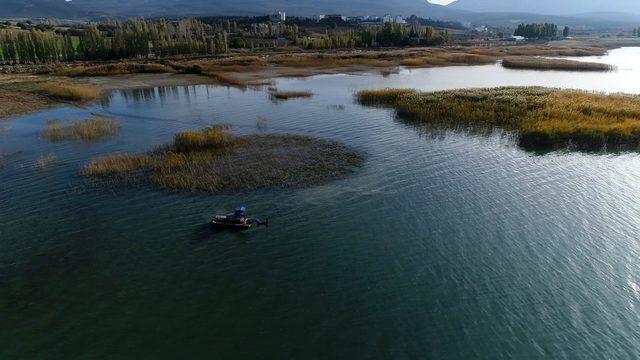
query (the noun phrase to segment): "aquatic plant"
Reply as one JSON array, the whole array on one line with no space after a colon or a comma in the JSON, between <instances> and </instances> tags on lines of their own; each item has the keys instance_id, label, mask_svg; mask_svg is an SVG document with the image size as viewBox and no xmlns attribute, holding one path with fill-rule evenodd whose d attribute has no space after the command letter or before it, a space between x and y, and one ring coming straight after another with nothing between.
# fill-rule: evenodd
<instances>
[{"instance_id":1,"label":"aquatic plant","mask_svg":"<svg viewBox=\"0 0 640 360\"><path fill-rule=\"evenodd\" d=\"M576 61L560 59L552 59L537 57L507 57L502 62L502 66L506 68L519 69L552 70L581 71L609 71L615 69L610 65L601 63Z\"/></svg>"},{"instance_id":2,"label":"aquatic plant","mask_svg":"<svg viewBox=\"0 0 640 360\"><path fill-rule=\"evenodd\" d=\"M231 136L227 131L230 128L226 125L215 125L202 130L196 131L188 131L180 132L174 135L173 149L178 152L187 152L207 150L217 150L222 149L229 140Z\"/></svg>"},{"instance_id":3,"label":"aquatic plant","mask_svg":"<svg viewBox=\"0 0 640 360\"><path fill-rule=\"evenodd\" d=\"M594 150L606 148L632 148L636 149L640 147L640 97L631 95L609 95L569 90L562 90L532 87L506 87L504 88L455 90L427 93L409 93L398 96L381 97L376 101L380 90L364 91L357 94L357 99L362 103L368 105L389 105L395 108L400 117L417 124L428 124L433 126L456 127L460 126L487 129L497 127L512 131L518 136L520 145L529 148L551 148L568 146L584 149Z\"/></svg>"},{"instance_id":4,"label":"aquatic plant","mask_svg":"<svg viewBox=\"0 0 640 360\"><path fill-rule=\"evenodd\" d=\"M360 103L370 105L388 105L395 104L400 97L407 95L416 93L416 90L412 89L383 89L379 90L367 90L361 91L356 94L357 99Z\"/></svg>"},{"instance_id":5,"label":"aquatic plant","mask_svg":"<svg viewBox=\"0 0 640 360\"><path fill-rule=\"evenodd\" d=\"M87 142L92 142L108 138L116 134L120 128L120 122L115 118L99 115L95 115L90 119L68 122L57 120L51 120L47 122L47 126L42 133L43 137L48 140L54 142L74 140L79 140Z\"/></svg>"},{"instance_id":6,"label":"aquatic plant","mask_svg":"<svg viewBox=\"0 0 640 360\"><path fill-rule=\"evenodd\" d=\"M46 83L48 84L42 84L37 87L36 91L45 95L53 99L73 101L90 101L96 99L100 94L100 90L96 88L56 84Z\"/></svg>"},{"instance_id":7,"label":"aquatic plant","mask_svg":"<svg viewBox=\"0 0 640 360\"><path fill-rule=\"evenodd\" d=\"M63 66L52 69L52 73L56 75L69 76L103 76L120 75L138 73L171 73L176 71L171 67L166 65L154 63L138 63L124 62L122 63L106 64L94 66L77 66L71 67Z\"/></svg>"},{"instance_id":8,"label":"aquatic plant","mask_svg":"<svg viewBox=\"0 0 640 360\"><path fill-rule=\"evenodd\" d=\"M280 100L287 100L297 98L309 98L313 96L313 93L308 91L279 91L275 90L277 91L272 91L270 94L273 99Z\"/></svg>"},{"instance_id":9,"label":"aquatic plant","mask_svg":"<svg viewBox=\"0 0 640 360\"><path fill-rule=\"evenodd\" d=\"M50 153L46 155L41 155L35 162L36 169L37 168L41 170L44 170L51 165L57 160L57 156L54 153Z\"/></svg>"},{"instance_id":10,"label":"aquatic plant","mask_svg":"<svg viewBox=\"0 0 640 360\"><path fill-rule=\"evenodd\" d=\"M220 73L210 72L202 72L202 75L206 75L222 85L233 86L237 87L244 88L248 86L248 82L245 80L238 77L228 75Z\"/></svg>"},{"instance_id":11,"label":"aquatic plant","mask_svg":"<svg viewBox=\"0 0 640 360\"><path fill-rule=\"evenodd\" d=\"M97 179L110 180L144 180L157 188L184 191L205 191L214 192L226 190L311 186L353 172L354 168L361 166L364 160L360 154L338 143L299 136L287 135L257 135L237 137L218 129L209 128L201 131L201 136L196 135L198 131L182 132L189 135L176 136L178 140L146 155L118 155L95 159L84 167L83 174ZM219 134L224 134L224 141L219 141ZM211 143L206 139L214 139Z\"/></svg>"},{"instance_id":12,"label":"aquatic plant","mask_svg":"<svg viewBox=\"0 0 640 360\"><path fill-rule=\"evenodd\" d=\"M148 165L150 161L150 157L146 155L140 155L118 154L120 155L115 155L103 157L93 160L83 168L83 173L88 176L92 176L101 177L119 175L117 176L128 174L140 169Z\"/></svg>"}]
</instances>

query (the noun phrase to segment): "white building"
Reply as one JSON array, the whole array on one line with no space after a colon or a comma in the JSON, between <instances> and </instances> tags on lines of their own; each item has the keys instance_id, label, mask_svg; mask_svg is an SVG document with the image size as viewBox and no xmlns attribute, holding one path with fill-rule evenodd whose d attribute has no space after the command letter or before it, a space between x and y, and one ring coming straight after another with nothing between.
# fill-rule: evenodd
<instances>
[{"instance_id":1,"label":"white building","mask_svg":"<svg viewBox=\"0 0 640 360\"><path fill-rule=\"evenodd\" d=\"M283 11L278 11L270 15L270 21L273 22L282 22L286 21L286 13Z\"/></svg>"}]
</instances>

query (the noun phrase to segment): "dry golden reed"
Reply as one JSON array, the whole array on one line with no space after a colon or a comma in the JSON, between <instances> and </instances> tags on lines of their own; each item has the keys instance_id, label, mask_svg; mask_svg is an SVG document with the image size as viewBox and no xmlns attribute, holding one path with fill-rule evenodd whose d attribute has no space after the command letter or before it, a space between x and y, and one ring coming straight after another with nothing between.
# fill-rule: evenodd
<instances>
[{"instance_id":1,"label":"dry golden reed","mask_svg":"<svg viewBox=\"0 0 640 360\"><path fill-rule=\"evenodd\" d=\"M116 134L120 128L120 122L115 118L104 116L95 115L89 119L71 122L67 122L56 120L51 120L47 122L47 126L42 134L44 138L50 141L55 142L74 140L78 140L86 142L94 142L108 138Z\"/></svg>"},{"instance_id":2,"label":"dry golden reed","mask_svg":"<svg viewBox=\"0 0 640 360\"><path fill-rule=\"evenodd\" d=\"M54 84L42 84L37 87L36 91L43 94L48 97L59 100L76 101L88 101L95 100L100 94L100 90L96 88Z\"/></svg>"},{"instance_id":3,"label":"dry golden reed","mask_svg":"<svg viewBox=\"0 0 640 360\"><path fill-rule=\"evenodd\" d=\"M620 94L610 95L569 90L562 90L532 87L505 87L503 88L457 90L426 93L409 92L399 95L403 90L379 90L358 92L357 99L363 104L392 106L402 118L418 123L449 127L466 126L478 128L487 128L498 127L513 131L517 134L521 145L532 148L569 146L583 149L640 148L640 97Z\"/></svg>"},{"instance_id":4,"label":"dry golden reed","mask_svg":"<svg viewBox=\"0 0 640 360\"><path fill-rule=\"evenodd\" d=\"M553 59L537 57L507 57L502 62L502 66L506 68L519 69L550 70L577 71L609 71L613 70L613 67L607 64L592 62L585 62L560 59Z\"/></svg>"}]
</instances>

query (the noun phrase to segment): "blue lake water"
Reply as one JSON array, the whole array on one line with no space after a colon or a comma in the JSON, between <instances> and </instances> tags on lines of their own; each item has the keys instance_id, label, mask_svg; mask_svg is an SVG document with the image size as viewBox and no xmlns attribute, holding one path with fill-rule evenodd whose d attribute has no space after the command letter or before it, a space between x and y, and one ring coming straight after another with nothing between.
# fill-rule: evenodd
<instances>
[{"instance_id":1,"label":"blue lake water","mask_svg":"<svg viewBox=\"0 0 640 360\"><path fill-rule=\"evenodd\" d=\"M353 102L353 93L361 88L410 87L426 90L509 85L536 85L613 92L640 93L640 48L625 48L593 60L616 64L618 71L605 73L543 72L502 69L499 65L404 70L387 76L376 74L318 76L306 79L277 79L276 86L283 90L311 90L315 97L273 103L265 90L203 86L174 87L116 92L92 108L59 108L0 122L0 358L433 358L446 359L567 358L640 358L640 156L636 154L589 154L563 151L540 155L521 150L508 134L487 134L419 129L397 120L391 110L361 107ZM80 175L81 166L95 156L123 152L141 152L169 141L177 130L202 128L215 123L230 123L238 135L259 132L301 134L340 141L366 154L366 164L353 175L311 189L266 190L212 195L168 193L147 188L107 188L93 185ZM117 116L123 131L111 140L92 144L45 141L40 134L49 119L84 119L92 112ZM244 203L253 215L270 218L270 227L239 234L210 231L206 223L211 214L231 210ZM35 163L43 155L52 158L44 168Z\"/></svg>"}]
</instances>

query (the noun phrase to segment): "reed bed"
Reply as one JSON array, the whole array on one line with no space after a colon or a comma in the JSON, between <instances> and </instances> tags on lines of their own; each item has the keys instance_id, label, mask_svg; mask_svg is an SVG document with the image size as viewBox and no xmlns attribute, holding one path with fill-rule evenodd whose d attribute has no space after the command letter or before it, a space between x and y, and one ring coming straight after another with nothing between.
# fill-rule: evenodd
<instances>
[{"instance_id":1,"label":"reed bed","mask_svg":"<svg viewBox=\"0 0 640 360\"><path fill-rule=\"evenodd\" d=\"M245 80L238 77L228 75L219 73L214 73L202 72L202 75L205 75L213 79L217 82L223 85L244 88L250 84Z\"/></svg>"},{"instance_id":2,"label":"reed bed","mask_svg":"<svg viewBox=\"0 0 640 360\"><path fill-rule=\"evenodd\" d=\"M209 128L201 131L202 135L197 135L197 131L184 132L174 138L174 143L145 155L118 155L95 159L84 167L83 175L104 180L111 184L113 180L125 180L134 183L139 181L146 182L160 189L179 191L199 191L212 192L266 188L295 188L312 186L353 172L355 168L361 166L364 160L360 154L338 143L300 136L286 135L257 135L236 137L223 128ZM194 139L186 141L186 148L183 142L185 138ZM216 139L210 142L205 139Z\"/></svg>"},{"instance_id":3,"label":"reed bed","mask_svg":"<svg viewBox=\"0 0 640 360\"><path fill-rule=\"evenodd\" d=\"M413 123L444 127L466 127L488 129L499 127L516 133L520 146L530 149L561 148L574 148L582 150L621 149L640 149L640 97L622 94L610 95L577 91L529 87L457 90L429 93L410 93L397 97L395 101L391 101L393 96L384 97L379 95L379 91L372 92L364 91L357 94L357 100L366 105L383 105L395 108L399 116ZM380 96L380 102L371 101Z\"/></svg>"},{"instance_id":4,"label":"reed bed","mask_svg":"<svg viewBox=\"0 0 640 360\"><path fill-rule=\"evenodd\" d=\"M67 85L63 85L47 83L39 85L36 89L36 92L40 93L52 99L81 102L82 101L91 101L96 99L100 94L100 90L92 87L84 87Z\"/></svg>"},{"instance_id":5,"label":"reed bed","mask_svg":"<svg viewBox=\"0 0 640 360\"><path fill-rule=\"evenodd\" d=\"M611 65L593 62L585 62L560 59L553 59L537 57L507 57L502 62L502 66L506 68L517 69L551 70L574 71L610 71L615 69Z\"/></svg>"},{"instance_id":6,"label":"reed bed","mask_svg":"<svg viewBox=\"0 0 640 360\"><path fill-rule=\"evenodd\" d=\"M309 98L315 95L311 92L307 91L276 91L278 90L270 92L270 96L274 99L279 100L286 100L298 98Z\"/></svg>"},{"instance_id":7,"label":"reed bed","mask_svg":"<svg viewBox=\"0 0 640 360\"><path fill-rule=\"evenodd\" d=\"M151 159L146 155L138 155L120 154L103 157L93 160L84 167L83 171L84 175L97 177L118 176L122 176L143 168L149 164Z\"/></svg>"},{"instance_id":8,"label":"reed bed","mask_svg":"<svg viewBox=\"0 0 640 360\"><path fill-rule=\"evenodd\" d=\"M120 128L120 122L115 118L104 116L94 115L92 118L73 122L67 122L56 120L51 120L47 122L47 126L42 133L43 137L51 142L72 141L95 142L109 138L117 133Z\"/></svg>"},{"instance_id":9,"label":"reed bed","mask_svg":"<svg viewBox=\"0 0 640 360\"><path fill-rule=\"evenodd\" d=\"M342 67L358 65L364 65L374 67L385 67L394 65L394 63L386 59L382 59L356 56L349 56L342 58L338 57L317 55L318 56L296 56L274 60L273 63L277 65L289 67L314 67L323 68Z\"/></svg>"},{"instance_id":10,"label":"reed bed","mask_svg":"<svg viewBox=\"0 0 640 360\"><path fill-rule=\"evenodd\" d=\"M46 155L41 155L35 162L35 164L36 168L40 170L44 170L51 166L52 165L57 161L57 157L54 153L50 153Z\"/></svg>"},{"instance_id":11,"label":"reed bed","mask_svg":"<svg viewBox=\"0 0 640 360\"><path fill-rule=\"evenodd\" d=\"M209 127L203 130L196 131L196 130L180 132L174 135L173 149L177 152L190 152L208 150L219 150L224 148L231 138L227 125L219 125Z\"/></svg>"},{"instance_id":12,"label":"reed bed","mask_svg":"<svg viewBox=\"0 0 640 360\"><path fill-rule=\"evenodd\" d=\"M367 105L392 105L396 103L400 97L407 95L415 94L417 90L411 89L382 89L378 90L371 90L361 91L357 93L357 98L360 103Z\"/></svg>"},{"instance_id":13,"label":"reed bed","mask_svg":"<svg viewBox=\"0 0 640 360\"><path fill-rule=\"evenodd\" d=\"M69 76L106 76L121 75L137 73L172 73L176 71L171 67L166 65L154 63L148 63L144 64L138 63L116 63L114 64L106 64L94 66L59 67L52 70L52 73L56 75Z\"/></svg>"}]
</instances>

